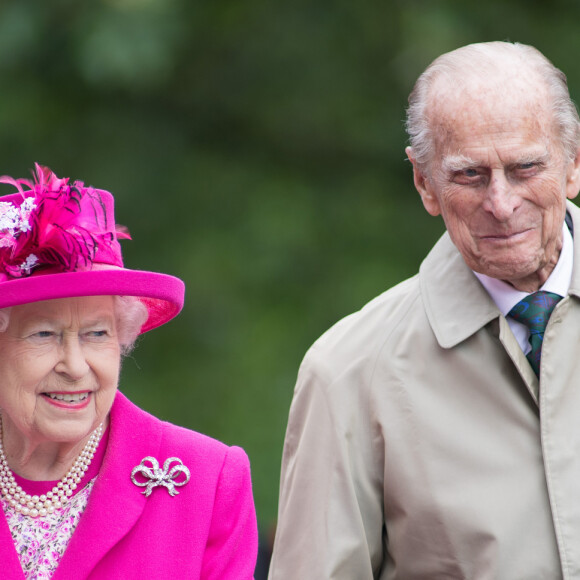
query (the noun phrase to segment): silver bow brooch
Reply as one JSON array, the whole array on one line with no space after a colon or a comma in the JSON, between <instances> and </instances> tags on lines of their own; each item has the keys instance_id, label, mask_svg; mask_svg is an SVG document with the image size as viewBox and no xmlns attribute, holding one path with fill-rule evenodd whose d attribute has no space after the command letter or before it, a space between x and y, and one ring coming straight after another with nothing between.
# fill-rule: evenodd
<instances>
[{"instance_id":1,"label":"silver bow brooch","mask_svg":"<svg viewBox=\"0 0 580 580\"><path fill-rule=\"evenodd\" d=\"M159 463L154 457L148 456L141 460L140 465L134 467L131 473L131 480L137 486L146 488L142 493L148 498L155 486L165 486L172 497L179 493L174 487L186 485L190 478L190 471L178 457L171 457L166 460L163 465L163 469L160 468ZM138 481L135 476L139 473L150 481ZM180 481L176 481L180 474L185 474L185 479ZM178 463L170 468L172 463ZM151 466L147 466L148 462Z\"/></svg>"}]
</instances>

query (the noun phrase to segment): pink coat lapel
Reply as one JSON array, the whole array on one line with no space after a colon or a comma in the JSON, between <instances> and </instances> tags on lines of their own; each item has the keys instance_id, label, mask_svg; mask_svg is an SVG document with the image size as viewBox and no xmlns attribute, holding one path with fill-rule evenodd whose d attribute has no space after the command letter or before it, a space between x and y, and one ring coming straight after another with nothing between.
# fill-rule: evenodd
<instances>
[{"instance_id":1,"label":"pink coat lapel","mask_svg":"<svg viewBox=\"0 0 580 580\"><path fill-rule=\"evenodd\" d=\"M13 547L14 545L8 524L0 507L0 546L7 547L2 549L1 554L1 570L0 577L6 580L26 580L16 551Z\"/></svg>"},{"instance_id":2,"label":"pink coat lapel","mask_svg":"<svg viewBox=\"0 0 580 580\"><path fill-rule=\"evenodd\" d=\"M142 489L135 486L130 479L131 470L147 455L157 456L159 451L161 436L160 424L153 421L147 423L146 430L143 425L143 414L137 415L132 404L119 392L111 411L111 422L108 448L103 461L103 465L92 492L89 501L55 574L52 580L69 580L73 578L85 578L95 566L135 525L146 505L148 499L141 493ZM117 416L122 416L122 420L116 420Z\"/></svg>"}]
</instances>

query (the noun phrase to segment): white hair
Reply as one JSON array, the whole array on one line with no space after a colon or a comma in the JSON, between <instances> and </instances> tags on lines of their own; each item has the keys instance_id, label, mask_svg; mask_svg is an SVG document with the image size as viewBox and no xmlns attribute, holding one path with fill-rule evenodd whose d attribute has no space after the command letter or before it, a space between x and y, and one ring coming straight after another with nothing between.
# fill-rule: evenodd
<instances>
[{"instance_id":1,"label":"white hair","mask_svg":"<svg viewBox=\"0 0 580 580\"><path fill-rule=\"evenodd\" d=\"M117 335L122 355L127 356L133 349L142 327L147 320L148 316L148 310L144 303L136 297L132 296L114 296L114 307L116 322ZM0 309L0 332L6 332L10 319L11 307Z\"/></svg>"},{"instance_id":2,"label":"white hair","mask_svg":"<svg viewBox=\"0 0 580 580\"><path fill-rule=\"evenodd\" d=\"M526 69L533 71L543 80L551 100L553 117L564 153L571 160L575 158L580 140L580 121L576 107L570 97L565 74L553 65L540 51L528 45L500 41L468 45L438 57L419 77L409 97L409 105L407 111L406 127L415 160L421 169L426 170L430 161L434 141L427 113L429 103L430 91L436 79L446 75L455 86L463 80L476 77L483 81L492 74L501 71L505 73L507 66L516 67L514 74Z\"/></svg>"},{"instance_id":3,"label":"white hair","mask_svg":"<svg viewBox=\"0 0 580 580\"><path fill-rule=\"evenodd\" d=\"M143 326L147 320L149 315L148 310L144 303L136 297L132 296L114 296L114 305L117 324L117 333L121 351L124 356L128 355L133 349Z\"/></svg>"}]
</instances>

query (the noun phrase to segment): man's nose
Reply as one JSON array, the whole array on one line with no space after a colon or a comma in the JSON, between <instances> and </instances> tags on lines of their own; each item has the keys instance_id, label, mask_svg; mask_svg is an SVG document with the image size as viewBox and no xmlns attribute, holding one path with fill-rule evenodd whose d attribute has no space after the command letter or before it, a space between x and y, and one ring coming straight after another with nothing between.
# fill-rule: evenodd
<instances>
[{"instance_id":1,"label":"man's nose","mask_svg":"<svg viewBox=\"0 0 580 580\"><path fill-rule=\"evenodd\" d=\"M517 188L510 184L507 178L503 172L498 171L492 173L486 192L486 197L483 204L483 208L494 216L498 221L505 221L509 219L517 208L521 203L521 198L517 192Z\"/></svg>"}]
</instances>

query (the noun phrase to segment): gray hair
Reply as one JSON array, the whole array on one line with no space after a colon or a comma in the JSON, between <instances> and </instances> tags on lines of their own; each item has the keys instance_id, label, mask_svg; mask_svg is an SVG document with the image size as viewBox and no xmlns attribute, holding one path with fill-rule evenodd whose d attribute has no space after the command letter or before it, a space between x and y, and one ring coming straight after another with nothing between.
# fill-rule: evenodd
<instances>
[{"instance_id":1,"label":"gray hair","mask_svg":"<svg viewBox=\"0 0 580 580\"><path fill-rule=\"evenodd\" d=\"M444 75L449 77L456 85L463 77L472 78L476 76L482 79L490 72L496 72L505 66L505 61L510 59L521 68L527 67L536 72L544 82L552 101L552 112L564 153L571 160L575 158L580 138L580 121L576 107L570 97L565 74L553 65L540 51L528 45L500 41L468 45L438 57L419 77L409 97L409 105L407 111L406 127L415 160L419 167L426 171L433 147L433 137L427 113L430 91L436 79Z\"/></svg>"},{"instance_id":2,"label":"gray hair","mask_svg":"<svg viewBox=\"0 0 580 580\"><path fill-rule=\"evenodd\" d=\"M114 296L114 306L116 321L118 342L120 346L122 355L127 356L133 350L136 341L141 331L143 324L147 321L148 313L147 307L137 297L129 296ZM11 307L0 309L0 332L5 332L8 327L10 319Z\"/></svg>"}]
</instances>

